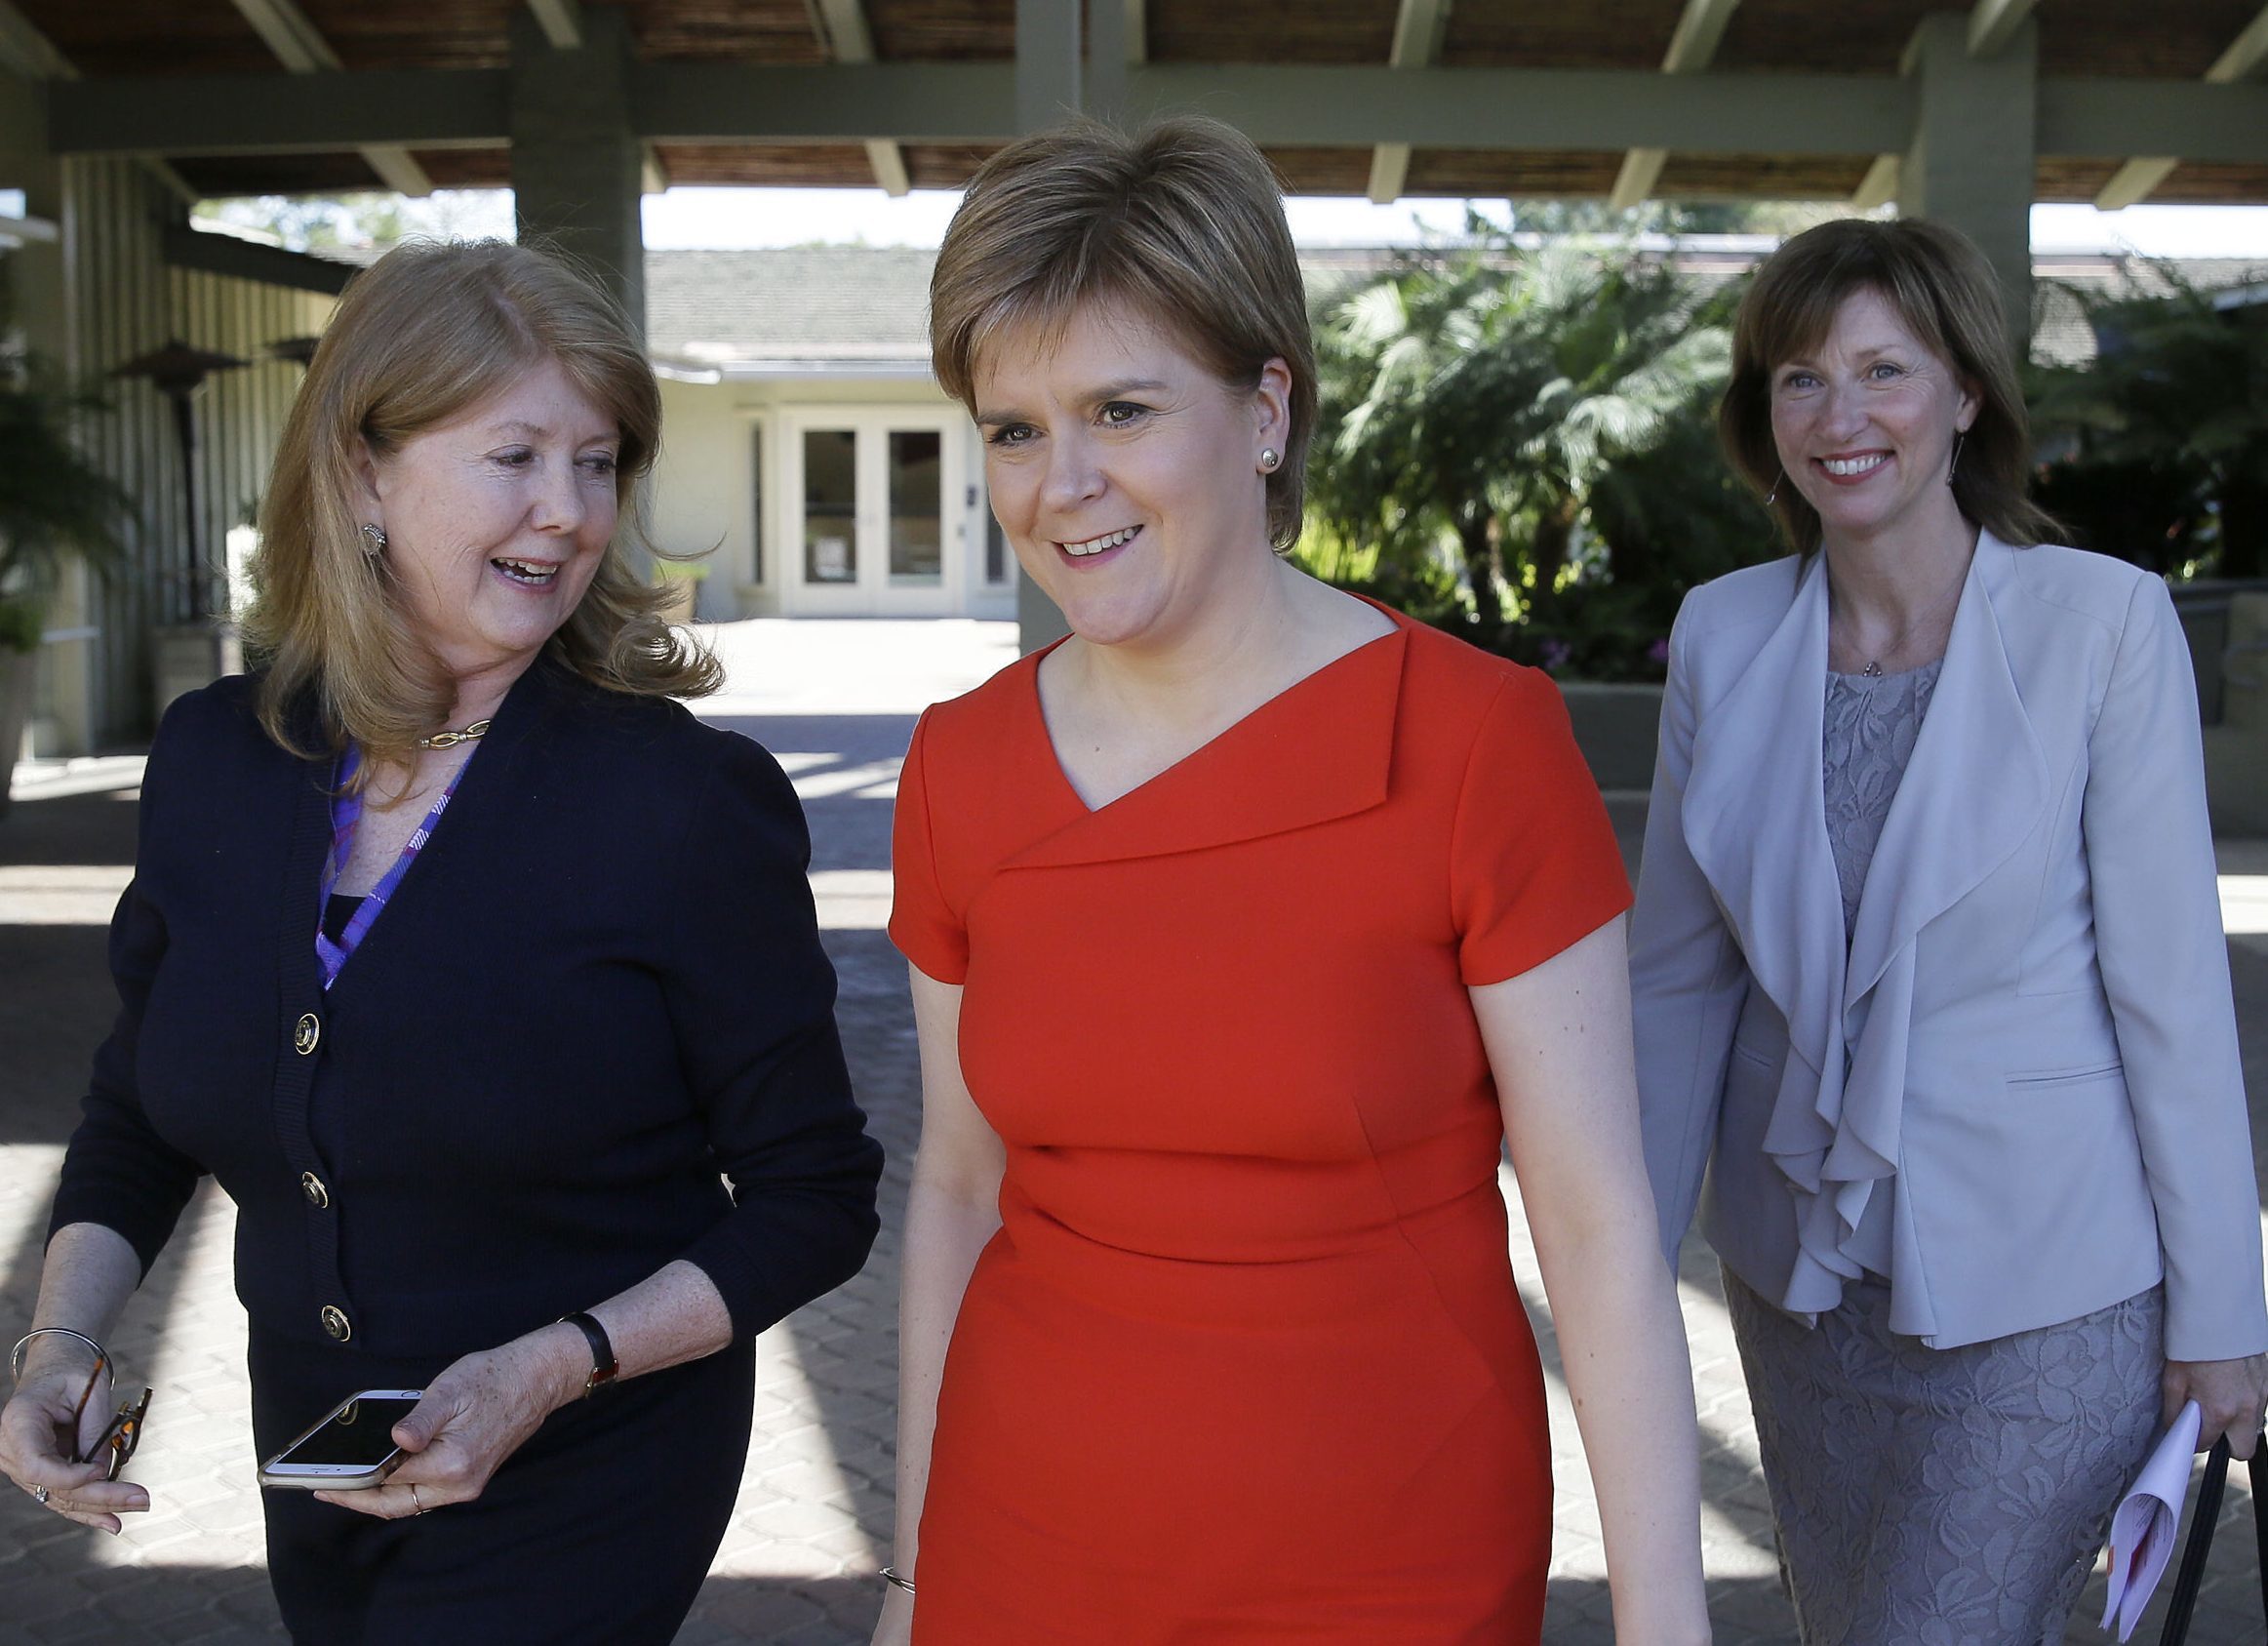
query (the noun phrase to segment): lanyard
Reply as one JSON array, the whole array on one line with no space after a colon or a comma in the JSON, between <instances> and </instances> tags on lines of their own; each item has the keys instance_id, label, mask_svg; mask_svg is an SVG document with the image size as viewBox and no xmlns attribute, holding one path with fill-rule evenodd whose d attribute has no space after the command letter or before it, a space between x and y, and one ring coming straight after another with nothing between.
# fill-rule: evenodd
<instances>
[{"instance_id":1,"label":"lanyard","mask_svg":"<svg viewBox=\"0 0 2268 1646\"><path fill-rule=\"evenodd\" d=\"M327 991L378 917L412 863L436 829L470 760L460 765L388 870L362 902L336 943L322 928L323 915L347 859L363 808L363 796L347 786L360 762L360 748L350 746L340 760L331 806L334 841L323 871L318 898L318 926L314 943L323 973L323 986Z\"/></svg>"}]
</instances>

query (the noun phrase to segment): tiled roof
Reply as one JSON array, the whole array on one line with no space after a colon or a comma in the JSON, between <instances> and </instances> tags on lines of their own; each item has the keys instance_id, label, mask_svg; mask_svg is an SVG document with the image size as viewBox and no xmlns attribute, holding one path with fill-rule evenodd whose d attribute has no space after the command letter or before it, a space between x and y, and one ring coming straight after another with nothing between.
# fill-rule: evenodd
<instances>
[{"instance_id":1,"label":"tiled roof","mask_svg":"<svg viewBox=\"0 0 2268 1646\"><path fill-rule=\"evenodd\" d=\"M816 247L751 251L672 251L648 254L646 294L650 345L657 359L698 367L749 363L828 366L909 364L915 372L927 372L927 288L936 253L923 248Z\"/></svg>"},{"instance_id":2,"label":"tiled roof","mask_svg":"<svg viewBox=\"0 0 2268 1646\"><path fill-rule=\"evenodd\" d=\"M663 365L742 372L927 376L927 292L935 253L928 248L816 247L773 250L651 252L646 260L650 347ZM2092 358L2095 342L2073 291L2142 293L2165 289L2157 264L2106 256L2043 253L2036 260L2039 321L2032 349L2036 359L2069 362ZM1684 243L1675 256L1685 273L1710 283L1735 277L1770 253L1771 241L1727 235ZM1347 248L1304 250L1300 257L1310 293L1327 292L1392 265L1406 251ZM2185 260L2172 265L2190 284L2213 290L2268 276L2258 260Z\"/></svg>"}]
</instances>

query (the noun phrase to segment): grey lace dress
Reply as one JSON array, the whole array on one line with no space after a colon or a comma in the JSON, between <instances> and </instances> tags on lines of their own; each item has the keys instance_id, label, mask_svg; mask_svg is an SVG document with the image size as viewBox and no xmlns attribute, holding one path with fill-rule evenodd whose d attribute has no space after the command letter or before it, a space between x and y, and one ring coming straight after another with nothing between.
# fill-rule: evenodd
<instances>
[{"instance_id":1,"label":"grey lace dress","mask_svg":"<svg viewBox=\"0 0 2268 1646\"><path fill-rule=\"evenodd\" d=\"M1885 1229L1861 1224L1851 1255L1870 1272L1845 1286L1842 1305L1807 1328L1725 1270L1726 1294L1750 1390L1786 1581L1805 1646L2057 1646L2101 1542L2111 1508L2146 1451L2159 1418L2163 1301L2158 1287L2078 1320L1940 1352L1890 1331ZM1828 675L1822 751L1826 816L1849 934L1875 848L1937 680L1938 664L1884 677Z\"/></svg>"}]
</instances>

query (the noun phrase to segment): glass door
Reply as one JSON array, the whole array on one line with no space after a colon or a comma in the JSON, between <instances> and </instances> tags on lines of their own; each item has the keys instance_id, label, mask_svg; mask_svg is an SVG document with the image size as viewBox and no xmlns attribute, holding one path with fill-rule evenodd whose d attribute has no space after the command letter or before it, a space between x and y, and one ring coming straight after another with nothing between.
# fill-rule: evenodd
<instances>
[{"instance_id":1,"label":"glass door","mask_svg":"<svg viewBox=\"0 0 2268 1646\"><path fill-rule=\"evenodd\" d=\"M964 577L958 564L967 529L961 513L949 507L959 484L958 457L947 413L896 408L799 408L786 451L789 542L800 546L787 572L785 610L811 616L924 616L954 612Z\"/></svg>"},{"instance_id":2,"label":"glass door","mask_svg":"<svg viewBox=\"0 0 2268 1646\"><path fill-rule=\"evenodd\" d=\"M818 588L856 584L858 572L856 460L857 431L840 428L807 429L801 435L802 581Z\"/></svg>"}]
</instances>

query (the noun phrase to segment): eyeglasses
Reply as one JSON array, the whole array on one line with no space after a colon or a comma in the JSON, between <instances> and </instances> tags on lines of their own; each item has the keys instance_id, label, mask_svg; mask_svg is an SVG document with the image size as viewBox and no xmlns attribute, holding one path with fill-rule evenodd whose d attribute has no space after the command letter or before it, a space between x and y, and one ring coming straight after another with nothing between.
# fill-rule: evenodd
<instances>
[{"instance_id":1,"label":"eyeglasses","mask_svg":"<svg viewBox=\"0 0 2268 1646\"><path fill-rule=\"evenodd\" d=\"M83 1464L101 1462L105 1466L104 1480L117 1480L139 1444L153 1389L145 1385L137 1397L117 1407L113 1417L73 1462ZM89 1408L107 1403L113 1369L106 1353L99 1353L74 1409L70 1432L80 1433ZM96 1399L99 1389L103 1391L101 1403Z\"/></svg>"}]
</instances>

